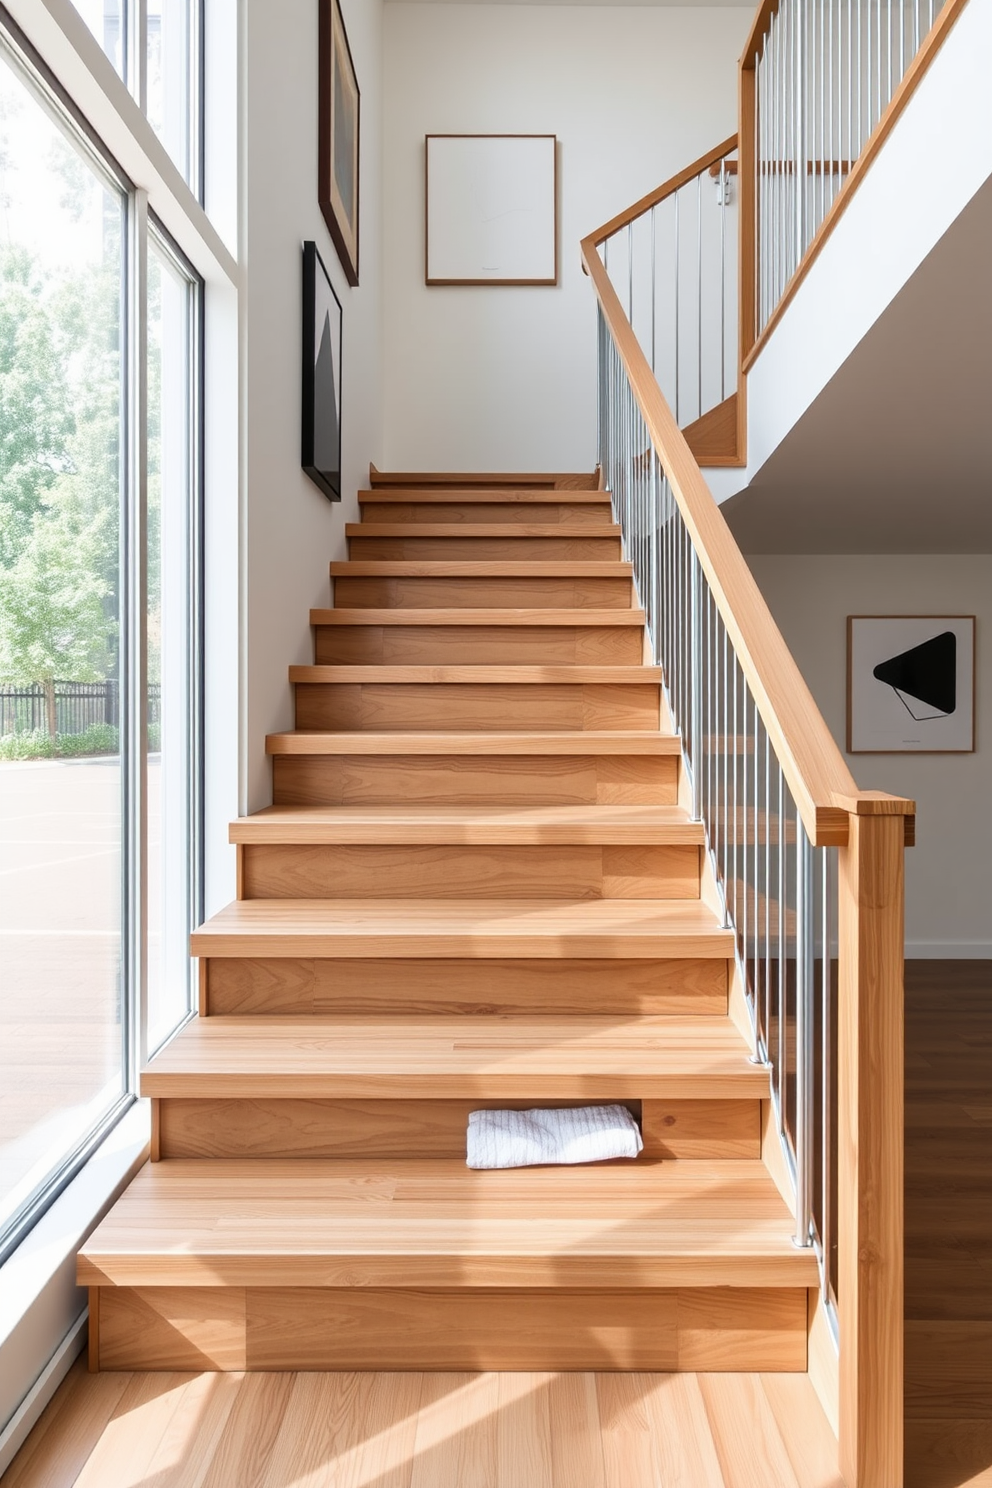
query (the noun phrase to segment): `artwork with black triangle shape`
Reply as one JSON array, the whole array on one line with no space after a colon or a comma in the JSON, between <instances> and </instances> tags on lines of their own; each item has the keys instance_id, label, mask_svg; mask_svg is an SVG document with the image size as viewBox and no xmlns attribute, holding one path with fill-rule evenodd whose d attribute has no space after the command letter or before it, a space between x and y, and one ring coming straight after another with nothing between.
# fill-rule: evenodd
<instances>
[{"instance_id":1,"label":"artwork with black triangle shape","mask_svg":"<svg viewBox=\"0 0 992 1488\"><path fill-rule=\"evenodd\" d=\"M953 631L946 630L911 648L876 665L872 674L878 681L891 687L912 718L918 722L950 716L956 709L957 637Z\"/></svg>"}]
</instances>

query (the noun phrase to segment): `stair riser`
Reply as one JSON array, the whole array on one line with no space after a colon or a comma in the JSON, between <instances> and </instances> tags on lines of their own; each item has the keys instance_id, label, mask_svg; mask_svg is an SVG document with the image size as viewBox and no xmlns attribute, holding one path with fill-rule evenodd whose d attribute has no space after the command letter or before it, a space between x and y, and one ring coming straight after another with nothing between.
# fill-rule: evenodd
<instances>
[{"instance_id":1,"label":"stair riser","mask_svg":"<svg viewBox=\"0 0 992 1488\"><path fill-rule=\"evenodd\" d=\"M285 1287L91 1287L91 1368L180 1371L301 1370L504 1370L805 1371L807 1358L807 1289L692 1287L629 1291L457 1290Z\"/></svg>"},{"instance_id":2,"label":"stair riser","mask_svg":"<svg viewBox=\"0 0 992 1488\"><path fill-rule=\"evenodd\" d=\"M357 738L355 756L282 755L273 757L273 798L276 805L366 805L395 803L400 789L404 803L486 805L675 804L678 796L679 760L674 756L591 755L585 756L537 755L533 756L361 755Z\"/></svg>"},{"instance_id":3,"label":"stair riser","mask_svg":"<svg viewBox=\"0 0 992 1488\"><path fill-rule=\"evenodd\" d=\"M153 1159L292 1157L465 1157L468 1114L479 1107L479 1100L353 1100L156 1098L153 1102ZM624 1101L642 1122L646 1154L685 1160L752 1160L760 1157L760 1101L743 1099L739 1100ZM501 1101L502 1106L517 1109L554 1104L537 1098Z\"/></svg>"},{"instance_id":4,"label":"stair riser","mask_svg":"<svg viewBox=\"0 0 992 1488\"><path fill-rule=\"evenodd\" d=\"M486 664L641 665L643 661L643 631L637 626L586 627L444 626L315 626L315 663L319 665L348 664L397 665L481 665Z\"/></svg>"},{"instance_id":5,"label":"stair riser","mask_svg":"<svg viewBox=\"0 0 992 1488\"><path fill-rule=\"evenodd\" d=\"M508 526L541 525L587 526L593 528L612 525L614 519L609 502L583 503L554 502L548 503L502 503L494 501L465 504L433 502L370 502L361 504L361 520L366 525L406 523L417 524L431 523L504 524Z\"/></svg>"},{"instance_id":6,"label":"stair riser","mask_svg":"<svg viewBox=\"0 0 992 1488\"><path fill-rule=\"evenodd\" d=\"M634 605L633 585L628 578L488 577L344 577L333 580L334 604L341 608L532 608L627 609Z\"/></svg>"},{"instance_id":7,"label":"stair riser","mask_svg":"<svg viewBox=\"0 0 992 1488\"><path fill-rule=\"evenodd\" d=\"M658 731L660 715L660 688L654 684L497 684L400 683L360 684L296 684L296 729L342 732L410 731L437 728L441 720L448 731Z\"/></svg>"},{"instance_id":8,"label":"stair riser","mask_svg":"<svg viewBox=\"0 0 992 1488\"><path fill-rule=\"evenodd\" d=\"M402 898L471 898L654 899L695 899L699 897L700 851L697 846L553 846L371 845L251 844L242 846L241 899Z\"/></svg>"},{"instance_id":9,"label":"stair riser","mask_svg":"<svg viewBox=\"0 0 992 1488\"><path fill-rule=\"evenodd\" d=\"M713 959L631 960L435 959L377 959L329 960L302 958L214 958L201 961L201 1013L215 1015L289 1015L453 1013L617 1015L726 1015L728 1003L728 962Z\"/></svg>"},{"instance_id":10,"label":"stair riser","mask_svg":"<svg viewBox=\"0 0 992 1488\"><path fill-rule=\"evenodd\" d=\"M622 558L620 538L611 536L567 537L466 537L354 537L349 539L349 558L356 561L381 560L415 561L422 560L442 560L562 562L572 560L612 562Z\"/></svg>"}]
</instances>

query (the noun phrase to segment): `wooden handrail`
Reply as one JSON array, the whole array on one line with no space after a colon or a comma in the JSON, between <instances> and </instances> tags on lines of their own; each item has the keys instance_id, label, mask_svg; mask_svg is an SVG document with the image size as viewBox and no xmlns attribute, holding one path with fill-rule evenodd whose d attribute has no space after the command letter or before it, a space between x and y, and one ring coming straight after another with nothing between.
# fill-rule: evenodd
<instances>
[{"instance_id":1,"label":"wooden handrail","mask_svg":"<svg viewBox=\"0 0 992 1488\"><path fill-rule=\"evenodd\" d=\"M603 230L582 240L582 256L645 423L657 451L731 641L811 841L816 846L842 846L848 842L849 812L858 810L859 791L830 732L707 485L644 356L597 251ZM913 803L891 798L893 814L914 814Z\"/></svg>"},{"instance_id":2,"label":"wooden handrail","mask_svg":"<svg viewBox=\"0 0 992 1488\"><path fill-rule=\"evenodd\" d=\"M596 248L616 232L636 220L699 175L706 169L738 147L738 137L736 133L610 220L583 240L584 244L591 241Z\"/></svg>"}]
</instances>

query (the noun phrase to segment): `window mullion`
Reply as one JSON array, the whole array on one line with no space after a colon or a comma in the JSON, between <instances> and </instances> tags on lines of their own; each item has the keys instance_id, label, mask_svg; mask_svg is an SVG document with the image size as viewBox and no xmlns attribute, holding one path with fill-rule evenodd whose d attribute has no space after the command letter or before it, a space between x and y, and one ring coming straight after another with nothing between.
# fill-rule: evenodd
<instances>
[{"instance_id":1,"label":"window mullion","mask_svg":"<svg viewBox=\"0 0 992 1488\"><path fill-rule=\"evenodd\" d=\"M125 662L128 697L125 711L127 736L123 741L126 841L125 854L126 1021L129 1028L130 1088L137 1094L138 1076L148 1054L148 894L147 871L148 823L147 784L147 456L147 319L148 193L139 189L132 196L129 264L127 377L128 445L123 552L126 628Z\"/></svg>"}]
</instances>

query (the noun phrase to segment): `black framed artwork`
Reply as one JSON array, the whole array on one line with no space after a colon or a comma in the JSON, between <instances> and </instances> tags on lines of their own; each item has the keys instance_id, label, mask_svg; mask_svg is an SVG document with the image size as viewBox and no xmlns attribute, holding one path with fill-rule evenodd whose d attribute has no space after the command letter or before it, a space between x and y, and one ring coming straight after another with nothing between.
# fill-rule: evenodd
<instances>
[{"instance_id":1,"label":"black framed artwork","mask_svg":"<svg viewBox=\"0 0 992 1488\"><path fill-rule=\"evenodd\" d=\"M319 0L319 96L318 201L349 284L355 287L359 281L359 218L360 90L338 0Z\"/></svg>"},{"instance_id":2,"label":"black framed artwork","mask_svg":"<svg viewBox=\"0 0 992 1488\"><path fill-rule=\"evenodd\" d=\"M341 383L342 361L342 308L314 242L305 241L303 247L302 469L331 501L341 499Z\"/></svg>"}]
</instances>

